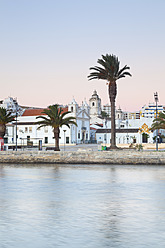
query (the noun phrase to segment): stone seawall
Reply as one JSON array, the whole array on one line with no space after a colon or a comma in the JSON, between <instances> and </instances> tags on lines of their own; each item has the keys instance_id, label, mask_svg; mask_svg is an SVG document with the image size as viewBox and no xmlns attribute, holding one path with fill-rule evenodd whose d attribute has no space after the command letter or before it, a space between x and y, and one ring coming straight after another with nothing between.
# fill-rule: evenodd
<instances>
[{"instance_id":1,"label":"stone seawall","mask_svg":"<svg viewBox=\"0 0 165 248\"><path fill-rule=\"evenodd\" d=\"M124 164L134 164L149 165L147 164L154 165L165 165L165 152L147 151L142 151L140 152L132 150L120 150L116 151L62 151L58 152L50 151L0 151L0 163L15 164L42 164L46 163L51 164Z\"/></svg>"}]
</instances>

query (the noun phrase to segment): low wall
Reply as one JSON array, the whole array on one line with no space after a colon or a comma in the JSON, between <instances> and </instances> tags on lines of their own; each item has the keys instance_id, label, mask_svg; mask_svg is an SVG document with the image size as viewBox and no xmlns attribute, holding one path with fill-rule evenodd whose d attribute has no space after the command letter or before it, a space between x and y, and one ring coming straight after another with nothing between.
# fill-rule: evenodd
<instances>
[{"instance_id":1,"label":"low wall","mask_svg":"<svg viewBox=\"0 0 165 248\"><path fill-rule=\"evenodd\" d=\"M17 164L32 164L36 163L41 164L45 163L54 164L136 164L149 165L147 164L156 165L165 165L165 152L147 151L141 151L141 152L133 150L128 150L106 151L82 151L62 151L58 152L52 151L0 151L0 163Z\"/></svg>"}]
</instances>

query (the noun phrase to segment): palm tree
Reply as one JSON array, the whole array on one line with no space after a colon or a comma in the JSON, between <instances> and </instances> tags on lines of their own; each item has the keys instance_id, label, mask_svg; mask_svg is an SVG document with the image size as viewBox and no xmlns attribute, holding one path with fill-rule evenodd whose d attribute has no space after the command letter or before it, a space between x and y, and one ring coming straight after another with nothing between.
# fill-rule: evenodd
<instances>
[{"instance_id":1,"label":"palm tree","mask_svg":"<svg viewBox=\"0 0 165 248\"><path fill-rule=\"evenodd\" d=\"M102 59L98 59L97 63L101 65L101 67L97 66L89 68L95 72L91 72L89 76L88 75L89 80L98 79L108 80L108 88L109 96L111 107L111 144L110 148L112 149L116 149L116 137L115 118L115 101L117 93L117 86L116 82L117 80L126 76L131 76L131 74L127 71L125 71L130 69L131 68L126 65L121 69L119 67L120 63L118 59L119 58L114 55L105 54L107 55L103 56L105 55L102 55Z\"/></svg>"},{"instance_id":2,"label":"palm tree","mask_svg":"<svg viewBox=\"0 0 165 248\"><path fill-rule=\"evenodd\" d=\"M74 121L75 117L69 116L71 117L66 117L67 114L71 113L70 111L64 112L63 113L63 109L57 104L53 105L50 105L47 110L46 108L42 113L47 115L47 117L43 116L39 116L35 119L42 118L43 120L37 122L36 124L40 125L38 128L38 129L45 126L50 126L54 129L53 130L55 141L55 151L60 151L59 147L60 127L63 127L61 126L65 125L70 128L69 124L73 124L77 126L77 123Z\"/></svg>"},{"instance_id":3,"label":"palm tree","mask_svg":"<svg viewBox=\"0 0 165 248\"><path fill-rule=\"evenodd\" d=\"M14 120L14 118L11 114L11 112L8 112L5 108L1 107L0 108L0 137L3 138L4 138L6 131L6 124L9 123Z\"/></svg>"},{"instance_id":4,"label":"palm tree","mask_svg":"<svg viewBox=\"0 0 165 248\"><path fill-rule=\"evenodd\" d=\"M158 117L154 119L152 125L150 129L154 131L154 130L161 129L165 129L165 112L163 113L164 112L160 112Z\"/></svg>"}]
</instances>

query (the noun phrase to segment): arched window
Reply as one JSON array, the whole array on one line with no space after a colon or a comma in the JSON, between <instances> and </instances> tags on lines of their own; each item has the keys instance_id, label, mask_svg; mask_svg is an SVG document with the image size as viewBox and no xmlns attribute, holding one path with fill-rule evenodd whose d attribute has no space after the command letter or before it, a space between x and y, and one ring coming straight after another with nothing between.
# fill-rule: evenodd
<instances>
[{"instance_id":1,"label":"arched window","mask_svg":"<svg viewBox=\"0 0 165 248\"><path fill-rule=\"evenodd\" d=\"M95 106L95 103L93 101L92 106Z\"/></svg>"},{"instance_id":2,"label":"arched window","mask_svg":"<svg viewBox=\"0 0 165 248\"><path fill-rule=\"evenodd\" d=\"M73 107L71 107L71 112L73 112Z\"/></svg>"}]
</instances>

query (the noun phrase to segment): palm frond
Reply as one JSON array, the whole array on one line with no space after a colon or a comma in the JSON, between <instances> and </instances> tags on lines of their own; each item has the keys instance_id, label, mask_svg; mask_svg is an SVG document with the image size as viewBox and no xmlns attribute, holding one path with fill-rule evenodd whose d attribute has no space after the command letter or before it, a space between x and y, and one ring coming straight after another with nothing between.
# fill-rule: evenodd
<instances>
[{"instance_id":1,"label":"palm frond","mask_svg":"<svg viewBox=\"0 0 165 248\"><path fill-rule=\"evenodd\" d=\"M44 126L51 126L53 128L57 129L62 126L65 125L69 127L69 123L70 124L78 125L76 124L78 123L74 122L75 117L70 116L66 117L67 115L71 113L70 111L64 112L63 113L63 109L57 104L53 105L51 105L46 109L42 112L47 115L45 116L37 116L36 119L43 119L35 123L39 125L38 129Z\"/></svg>"},{"instance_id":2,"label":"palm frond","mask_svg":"<svg viewBox=\"0 0 165 248\"><path fill-rule=\"evenodd\" d=\"M127 76L132 76L129 72L125 72L123 73L119 76L118 77L117 79L123 78Z\"/></svg>"},{"instance_id":3,"label":"palm frond","mask_svg":"<svg viewBox=\"0 0 165 248\"><path fill-rule=\"evenodd\" d=\"M1 107L0 108L0 124L2 124L6 125L6 124L11 122L14 121L14 116L10 115L13 113L7 111L5 108Z\"/></svg>"},{"instance_id":4,"label":"palm frond","mask_svg":"<svg viewBox=\"0 0 165 248\"><path fill-rule=\"evenodd\" d=\"M113 82L123 77L127 76L131 76L131 74L125 70L129 70L131 68L126 65L121 69L119 69L120 63L118 59L119 58L114 55L112 54L113 55L105 54L107 55L102 55L102 58L97 61L100 66L101 64L101 67L97 66L93 67L90 67L90 70L94 71L90 73L88 77L88 80L99 79L107 80L109 82Z\"/></svg>"},{"instance_id":5,"label":"palm frond","mask_svg":"<svg viewBox=\"0 0 165 248\"><path fill-rule=\"evenodd\" d=\"M165 113L164 112L160 112L158 117L153 120L153 122L151 126L151 130L153 130L153 131L157 129L165 129Z\"/></svg>"}]
</instances>

